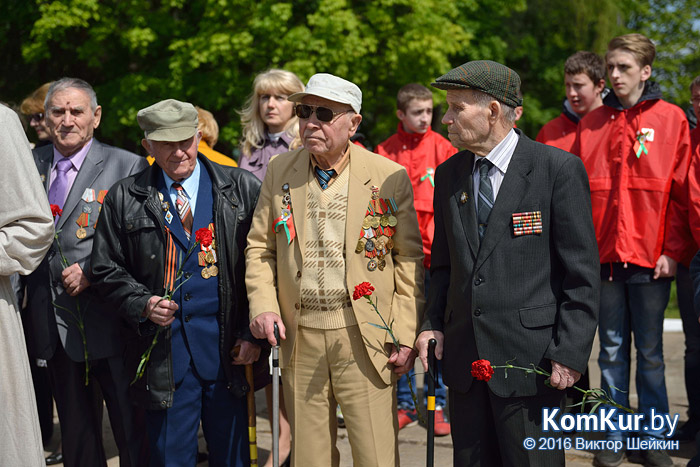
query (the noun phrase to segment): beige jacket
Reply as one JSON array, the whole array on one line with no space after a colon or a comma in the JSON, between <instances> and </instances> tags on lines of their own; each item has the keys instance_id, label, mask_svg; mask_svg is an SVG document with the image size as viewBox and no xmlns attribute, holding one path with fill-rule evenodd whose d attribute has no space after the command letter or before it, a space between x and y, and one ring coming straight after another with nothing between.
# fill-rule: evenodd
<instances>
[{"instance_id":1,"label":"beige jacket","mask_svg":"<svg viewBox=\"0 0 700 467\"><path fill-rule=\"evenodd\" d=\"M412 346L415 340L418 319L422 317L424 302L424 275L422 246L413 199L412 188L404 167L351 143L350 150L348 205L345 247L347 275L346 284L351 297L357 283L368 281L376 288L372 298L378 298L378 308L387 323L393 322L394 334L402 345ZM265 312L273 312L281 315L286 328L286 340L281 343L281 368L288 365L294 348L300 302L305 240L304 224L310 155L302 148L278 156L270 162L250 230L246 252L246 283L250 305L250 320ZM384 270L369 271L364 253L355 253L373 186L378 186L380 198L394 198L398 206L396 232L392 238L395 244ZM368 354L379 374L388 385L392 380L393 370L387 362L392 341L388 333L370 324L381 324L379 317L365 299L353 301L353 308ZM289 246L284 231L273 233L274 221L281 213L284 183L289 184L294 225L297 235Z\"/></svg>"}]
</instances>

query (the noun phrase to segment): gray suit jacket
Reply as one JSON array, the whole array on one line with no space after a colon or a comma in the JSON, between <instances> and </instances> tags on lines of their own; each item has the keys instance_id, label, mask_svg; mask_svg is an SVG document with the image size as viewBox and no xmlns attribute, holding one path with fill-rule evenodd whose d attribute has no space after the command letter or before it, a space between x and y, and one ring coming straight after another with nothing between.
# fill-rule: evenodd
<instances>
[{"instance_id":1,"label":"gray suit jacket","mask_svg":"<svg viewBox=\"0 0 700 467\"><path fill-rule=\"evenodd\" d=\"M116 181L149 167L146 159L130 152L103 144L95 139L76 177L62 209L63 213L56 226L62 250L70 265L77 262L89 276L94 227L101 205L97 199L89 202L82 199L86 189L93 189L96 199L101 190L108 190ZM31 354L37 358L50 359L53 355L59 340L72 360L84 361L82 339L74 320L68 312L54 307L52 301L77 313L75 297L70 297L62 287L61 273L63 268L55 240L51 249L37 270L26 278L27 294L28 340ZM77 296L84 318L90 360L122 354L123 345L120 333L124 325L117 314L115 305L104 302L89 288ZM34 159L47 192L53 158L53 145L46 145L33 150ZM85 209L91 211L85 238L80 239L75 235L79 227L76 222Z\"/></svg>"},{"instance_id":2,"label":"gray suit jacket","mask_svg":"<svg viewBox=\"0 0 700 467\"><path fill-rule=\"evenodd\" d=\"M445 333L443 365L445 383L453 390L468 392L472 382L471 362L486 358L493 365L502 365L509 361L526 368L533 364L551 371L550 359L582 372L586 367L597 324L600 280L598 251L592 219L590 195L587 175L580 159L558 149L535 142L521 135L490 215L487 230L480 244L478 234L471 173L475 156L469 151L460 152L438 167L435 176L435 235L432 248L431 275L427 308L421 330L434 329ZM544 378L514 370L506 373L500 368L488 384L491 390L500 397L529 396L545 391ZM542 233L514 236L512 214L533 211L542 212Z\"/></svg>"}]
</instances>

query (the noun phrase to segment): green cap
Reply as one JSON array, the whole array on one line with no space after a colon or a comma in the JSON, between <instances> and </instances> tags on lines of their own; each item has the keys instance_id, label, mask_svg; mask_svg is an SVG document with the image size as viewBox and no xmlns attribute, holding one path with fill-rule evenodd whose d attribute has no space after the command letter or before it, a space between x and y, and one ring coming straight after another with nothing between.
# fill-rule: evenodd
<instances>
[{"instance_id":1,"label":"green cap","mask_svg":"<svg viewBox=\"0 0 700 467\"><path fill-rule=\"evenodd\" d=\"M490 95L499 101L512 107L521 106L523 101L520 92L521 81L519 75L513 70L497 62L486 60L479 60L465 63L436 79L431 85L436 88L446 90L476 89Z\"/></svg>"},{"instance_id":2,"label":"green cap","mask_svg":"<svg viewBox=\"0 0 700 467\"><path fill-rule=\"evenodd\" d=\"M140 110L137 114L137 120L147 139L153 141L177 142L186 140L192 137L197 131L198 119L198 112L192 104L172 99L167 99Z\"/></svg>"}]
</instances>

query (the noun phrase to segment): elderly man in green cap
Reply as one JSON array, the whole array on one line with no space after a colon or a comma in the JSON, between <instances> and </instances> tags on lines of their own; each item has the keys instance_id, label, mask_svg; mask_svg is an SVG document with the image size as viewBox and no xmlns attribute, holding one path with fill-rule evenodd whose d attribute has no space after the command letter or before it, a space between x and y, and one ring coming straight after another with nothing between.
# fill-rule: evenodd
<instances>
[{"instance_id":1,"label":"elderly man in green cap","mask_svg":"<svg viewBox=\"0 0 700 467\"><path fill-rule=\"evenodd\" d=\"M146 135L141 144L155 159L155 164L142 172L118 182L106 196L94 243L92 269L96 287L108 302L119 304L119 312L134 331L132 345L126 350L135 376L131 391L135 402L146 409L152 466L196 465L199 424L201 420L211 465L247 465L249 461L245 395L248 388L242 367L259 359L260 347L248 329L248 302L244 283L245 261L243 254L251 218L260 189L260 181L247 171L215 164L196 151L202 135L197 128L197 111L191 104L169 99L140 110L136 119ZM139 363L146 364L143 377L135 370Z\"/></svg>"},{"instance_id":2,"label":"elderly man in green cap","mask_svg":"<svg viewBox=\"0 0 700 467\"><path fill-rule=\"evenodd\" d=\"M543 408L561 408L566 389L574 384L586 367L596 329L600 279L588 181L582 161L569 153L534 142L513 127L516 107L522 105L519 75L509 68L493 61L469 61L437 79L432 85L447 92L448 109L441 122L447 124L451 143L462 150L437 168L434 183L435 235L432 249L431 278L427 309L416 344L425 367L429 338L437 339L436 357L443 359L444 380L448 387L455 466L538 466L564 465L563 450L540 450L538 445L530 446L530 439L542 437ZM515 370L495 369L495 373L470 371L477 360L489 360L492 366L511 364L527 368L537 366L552 374L549 387L544 377ZM561 433L550 428L547 437L561 437Z\"/></svg>"}]
</instances>

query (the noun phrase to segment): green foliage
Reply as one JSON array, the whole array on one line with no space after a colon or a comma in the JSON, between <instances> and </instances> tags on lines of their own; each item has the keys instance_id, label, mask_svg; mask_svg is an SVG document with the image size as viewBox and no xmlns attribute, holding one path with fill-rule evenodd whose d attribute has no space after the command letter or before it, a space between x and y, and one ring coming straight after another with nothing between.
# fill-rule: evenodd
<instances>
[{"instance_id":1,"label":"green foliage","mask_svg":"<svg viewBox=\"0 0 700 467\"><path fill-rule=\"evenodd\" d=\"M582 49L603 53L610 37L633 29L650 36L660 48L653 74L671 100L687 103L687 85L699 69L698 32L698 0L621 0L305 0L12 0L0 3L0 61L5 72L0 79L1 99L17 103L42 83L64 76L79 76L93 84L104 111L99 138L137 152L141 135L134 116L139 109L168 97L187 100L212 111L221 126L220 149L231 154L241 136L238 110L244 105L256 74L271 67L289 68L305 81L315 72L332 72L358 83L363 91L363 122L360 129L375 145L395 131L395 96L399 88L410 81L427 85L454 66L473 59L493 59L513 67L522 76L526 110L519 126L533 137L543 123L559 114L563 92L563 63L570 54ZM444 92L434 90L436 105L444 103Z\"/></svg>"}]
</instances>

